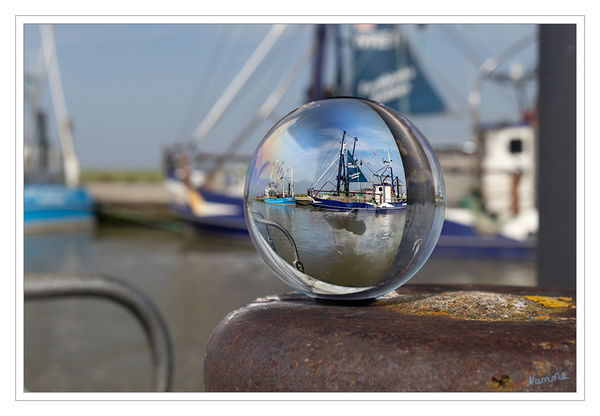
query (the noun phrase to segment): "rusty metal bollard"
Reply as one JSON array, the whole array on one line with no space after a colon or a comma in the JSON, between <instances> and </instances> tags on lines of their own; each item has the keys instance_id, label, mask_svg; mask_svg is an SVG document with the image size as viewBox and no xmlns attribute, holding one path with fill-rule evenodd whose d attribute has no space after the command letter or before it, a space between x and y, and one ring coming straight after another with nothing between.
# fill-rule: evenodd
<instances>
[{"instance_id":1,"label":"rusty metal bollard","mask_svg":"<svg viewBox=\"0 0 600 416\"><path fill-rule=\"evenodd\" d=\"M574 292L566 290L523 287L468 285L412 285L408 284L366 306L343 306L320 303L298 294L287 294L262 298L227 315L213 331L206 348L204 378L206 391L372 391L453 392L506 391L576 391L576 329Z\"/></svg>"}]
</instances>

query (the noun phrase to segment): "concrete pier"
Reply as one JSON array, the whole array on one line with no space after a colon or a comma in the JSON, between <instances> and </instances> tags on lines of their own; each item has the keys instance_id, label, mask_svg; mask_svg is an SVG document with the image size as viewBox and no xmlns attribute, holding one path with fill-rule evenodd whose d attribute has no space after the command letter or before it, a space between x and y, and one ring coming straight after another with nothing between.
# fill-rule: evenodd
<instances>
[{"instance_id":1,"label":"concrete pier","mask_svg":"<svg viewBox=\"0 0 600 416\"><path fill-rule=\"evenodd\" d=\"M168 210L169 196L164 183L110 183L92 182L85 185L92 195L96 202L98 217L101 222L120 222L172 228L172 222L179 220Z\"/></svg>"},{"instance_id":2,"label":"concrete pier","mask_svg":"<svg viewBox=\"0 0 600 416\"><path fill-rule=\"evenodd\" d=\"M408 284L367 306L343 306L320 303L299 294L287 294L265 297L227 315L212 332L206 349L204 379L206 391L308 391L435 392L576 391L575 295L573 291L532 287L465 285L412 285Z\"/></svg>"}]
</instances>

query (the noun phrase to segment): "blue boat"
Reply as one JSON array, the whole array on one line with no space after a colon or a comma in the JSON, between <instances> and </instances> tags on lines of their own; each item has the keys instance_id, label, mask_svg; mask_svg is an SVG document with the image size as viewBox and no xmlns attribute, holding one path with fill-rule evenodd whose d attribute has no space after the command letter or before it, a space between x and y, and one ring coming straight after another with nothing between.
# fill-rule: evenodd
<instances>
[{"instance_id":1,"label":"blue boat","mask_svg":"<svg viewBox=\"0 0 600 416\"><path fill-rule=\"evenodd\" d=\"M284 162L275 161L272 166L269 182L265 188L263 199L264 202L270 204L284 206L296 206L296 199L294 196L294 191L292 175L292 169L284 166Z\"/></svg>"},{"instance_id":2,"label":"blue boat","mask_svg":"<svg viewBox=\"0 0 600 416\"><path fill-rule=\"evenodd\" d=\"M85 229L92 227L95 223L94 202L89 193L83 187L70 187L63 184L40 183L36 184L24 184L24 229L26 233L59 231Z\"/></svg>"},{"instance_id":3,"label":"blue boat","mask_svg":"<svg viewBox=\"0 0 600 416\"><path fill-rule=\"evenodd\" d=\"M24 144L24 233L67 231L92 228L95 223L95 208L93 198L79 183L79 165L74 149L70 124L66 109L58 65L58 57L56 53L52 25L40 26L43 49L48 52L43 54L46 72L42 71L29 79L33 83L31 87L34 91L28 103L31 108L31 117L27 126L31 128L31 137L27 137ZM43 79L46 74L50 85L61 148L59 153L52 150L47 135L46 116L40 105L40 89Z\"/></svg>"},{"instance_id":4,"label":"blue boat","mask_svg":"<svg viewBox=\"0 0 600 416\"><path fill-rule=\"evenodd\" d=\"M169 204L169 209L176 215L198 231L225 232L229 234L247 234L242 197L229 196L209 189L200 187L192 188L188 187L180 181L173 178L167 178L166 185L171 195L175 196Z\"/></svg>"},{"instance_id":5,"label":"blue boat","mask_svg":"<svg viewBox=\"0 0 600 416\"><path fill-rule=\"evenodd\" d=\"M289 197L269 198L265 197L264 200L265 203L282 206L295 206L296 204L296 198L294 197Z\"/></svg>"}]
</instances>

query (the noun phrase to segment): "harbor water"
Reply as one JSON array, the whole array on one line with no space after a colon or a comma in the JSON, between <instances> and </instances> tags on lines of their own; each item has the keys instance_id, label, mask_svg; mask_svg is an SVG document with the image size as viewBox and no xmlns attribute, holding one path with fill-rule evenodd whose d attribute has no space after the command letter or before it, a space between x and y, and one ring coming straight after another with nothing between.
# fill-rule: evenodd
<instances>
[{"instance_id":1,"label":"harbor water","mask_svg":"<svg viewBox=\"0 0 600 416\"><path fill-rule=\"evenodd\" d=\"M130 226L101 225L93 232L46 235L29 235L24 238L25 273L97 273L121 278L138 288L154 301L166 319L173 340L175 361L173 391L203 391L203 369L204 349L211 331L226 314L260 297L291 290L275 277L256 252L247 236L236 237L213 234L193 234ZM24 376L26 388L32 391L150 391L153 385L150 353L142 329L129 313L115 304L104 300L86 299L27 301L24 312L25 346ZM409 283L467 283L521 285L536 285L534 261L502 261L438 257L433 256ZM314 227L324 234L316 237L338 250L340 243L333 230L347 229L359 231L360 224L330 218L329 227ZM298 211L306 214L306 220L310 221L310 210Z\"/></svg>"}]
</instances>

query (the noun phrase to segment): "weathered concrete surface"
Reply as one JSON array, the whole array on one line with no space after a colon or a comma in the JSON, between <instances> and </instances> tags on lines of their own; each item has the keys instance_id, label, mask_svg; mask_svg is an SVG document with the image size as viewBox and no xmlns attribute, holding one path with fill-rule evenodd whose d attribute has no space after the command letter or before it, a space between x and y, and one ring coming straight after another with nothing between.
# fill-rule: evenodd
<instances>
[{"instance_id":1,"label":"weathered concrete surface","mask_svg":"<svg viewBox=\"0 0 600 416\"><path fill-rule=\"evenodd\" d=\"M102 183L92 182L85 185L93 196L96 201L106 204L130 204L135 205L139 204L162 205L166 205L169 200L167 189L163 183Z\"/></svg>"},{"instance_id":2,"label":"weathered concrete surface","mask_svg":"<svg viewBox=\"0 0 600 416\"><path fill-rule=\"evenodd\" d=\"M167 189L163 183L110 183L92 182L85 185L92 195L96 203L97 215L100 222L121 222L153 226L161 228L173 228L171 221L177 219L168 209L169 197Z\"/></svg>"},{"instance_id":3,"label":"weathered concrete surface","mask_svg":"<svg viewBox=\"0 0 600 416\"><path fill-rule=\"evenodd\" d=\"M229 314L212 332L206 350L204 379L206 391L565 391L576 391L575 330L575 293L567 290L497 286L455 285L406 285L368 306L338 306L321 304L295 293L263 298Z\"/></svg>"}]
</instances>

